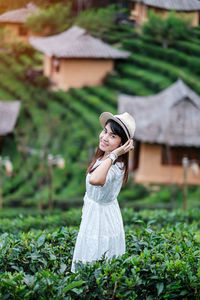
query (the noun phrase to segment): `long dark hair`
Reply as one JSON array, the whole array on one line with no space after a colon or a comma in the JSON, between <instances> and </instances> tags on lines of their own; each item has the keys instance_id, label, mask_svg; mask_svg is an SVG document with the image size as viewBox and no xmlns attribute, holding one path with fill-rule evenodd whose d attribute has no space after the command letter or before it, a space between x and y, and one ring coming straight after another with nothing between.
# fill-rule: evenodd
<instances>
[{"instance_id":1,"label":"long dark hair","mask_svg":"<svg viewBox=\"0 0 200 300\"><path fill-rule=\"evenodd\" d=\"M120 136L122 145L125 144L128 139L125 132L122 128L118 123L111 119L108 119L106 122L105 127L109 122L110 124L110 126L113 133L119 136ZM120 156L119 156L115 163L118 162L123 162L124 166L123 165L123 170L125 170L124 174L123 183L123 187L126 183L128 178L128 168L129 170L128 162L129 164L128 156L128 152L124 154ZM103 157L103 156L105 152L103 151L98 147L95 154L94 158L90 164L86 172L86 174L93 172L96 168L93 168L94 165L98 158Z\"/></svg>"}]
</instances>

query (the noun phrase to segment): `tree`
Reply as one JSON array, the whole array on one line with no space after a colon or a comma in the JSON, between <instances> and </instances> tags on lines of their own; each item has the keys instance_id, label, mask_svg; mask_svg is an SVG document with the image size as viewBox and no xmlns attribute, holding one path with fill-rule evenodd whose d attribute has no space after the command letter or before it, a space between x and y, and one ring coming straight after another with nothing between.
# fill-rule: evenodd
<instances>
[{"instance_id":1,"label":"tree","mask_svg":"<svg viewBox=\"0 0 200 300\"><path fill-rule=\"evenodd\" d=\"M68 1L68 5L64 5L60 3L55 4L45 8L44 7L40 9L38 14L31 15L27 20L25 26L30 29L34 32L39 33L45 35L51 35L56 34L62 32L67 29L74 24L83 28L87 30L91 34L98 37L102 37L105 32L110 29L115 25L117 13L118 14L123 11L123 9L119 10L115 5L110 5L104 8L92 8L81 12L76 17L76 12L73 12L71 2Z\"/></svg>"},{"instance_id":2,"label":"tree","mask_svg":"<svg viewBox=\"0 0 200 300\"><path fill-rule=\"evenodd\" d=\"M27 18L27 20L25 24L26 27L31 29L34 32L46 35L50 35L59 33L67 29L72 25L73 19L73 15L71 11L71 2L68 2L67 6L60 3L57 3L46 8L40 8L39 13L37 14L33 14Z\"/></svg>"},{"instance_id":3,"label":"tree","mask_svg":"<svg viewBox=\"0 0 200 300\"><path fill-rule=\"evenodd\" d=\"M111 5L105 8L98 8L100 9L93 8L89 10L84 11L78 15L75 21L75 24L85 29L90 33L98 37L102 37L103 33L105 32L112 27L115 23L116 13L117 15L118 11L115 5Z\"/></svg>"},{"instance_id":4,"label":"tree","mask_svg":"<svg viewBox=\"0 0 200 300\"><path fill-rule=\"evenodd\" d=\"M148 21L143 24L142 29L142 33L151 36L155 41L161 44L166 49L169 45L174 43L175 41L183 39L183 40L188 38L192 33L191 24L191 19L187 18L187 19L182 15L180 19L180 17L176 17L175 12L171 12L168 16L167 18L163 18L161 15L150 12Z\"/></svg>"}]
</instances>

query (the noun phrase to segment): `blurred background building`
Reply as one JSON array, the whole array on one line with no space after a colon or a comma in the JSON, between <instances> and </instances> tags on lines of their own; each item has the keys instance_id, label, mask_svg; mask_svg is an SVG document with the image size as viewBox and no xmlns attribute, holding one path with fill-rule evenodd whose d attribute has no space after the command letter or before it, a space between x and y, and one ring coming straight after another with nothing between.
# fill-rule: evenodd
<instances>
[{"instance_id":1,"label":"blurred background building","mask_svg":"<svg viewBox=\"0 0 200 300\"><path fill-rule=\"evenodd\" d=\"M130 15L130 19L134 21L139 24L141 24L148 20L148 15L150 10L151 10L155 13L160 13L163 17L167 17L170 11L176 11L176 16L181 16L188 17L192 19L192 25L197 27L200 23L199 13L200 7L200 1L196 0L183 1L177 0L131 0L129 6L130 4L130 8L131 12Z\"/></svg>"},{"instance_id":2,"label":"blurred background building","mask_svg":"<svg viewBox=\"0 0 200 300\"><path fill-rule=\"evenodd\" d=\"M39 12L38 11L38 7L31 3L28 3L26 7L8 11L0 15L0 28L4 29L5 31L5 41L7 42L11 42L17 40L17 41L21 41L25 43L29 43L29 37L35 35L31 30L26 28L24 25L26 21L26 20L31 14Z\"/></svg>"},{"instance_id":3,"label":"blurred background building","mask_svg":"<svg viewBox=\"0 0 200 300\"><path fill-rule=\"evenodd\" d=\"M114 61L117 59L123 59L128 57L130 53L127 51L122 51L114 48L97 38L95 38L85 32L87 31L77 26L74 26L66 31L56 35L48 37L30 38L31 45L36 49L44 53L44 75L48 77L56 88L60 88L64 90L71 88L79 88L84 86L101 85L104 78L108 73L113 71L114 67Z\"/></svg>"},{"instance_id":4,"label":"blurred background building","mask_svg":"<svg viewBox=\"0 0 200 300\"><path fill-rule=\"evenodd\" d=\"M182 159L186 157L199 163L200 161L200 142L199 138L200 128L200 96L188 87L182 80L179 80L165 90L155 95L144 97L132 96L121 94L118 99L119 103L119 114L127 111L133 115L136 120L136 131L135 135L136 143L134 154L132 169L136 171L135 181L141 183L182 184L183 180ZM200 174L194 174L191 169L188 175L188 184L200 185Z\"/></svg>"}]
</instances>

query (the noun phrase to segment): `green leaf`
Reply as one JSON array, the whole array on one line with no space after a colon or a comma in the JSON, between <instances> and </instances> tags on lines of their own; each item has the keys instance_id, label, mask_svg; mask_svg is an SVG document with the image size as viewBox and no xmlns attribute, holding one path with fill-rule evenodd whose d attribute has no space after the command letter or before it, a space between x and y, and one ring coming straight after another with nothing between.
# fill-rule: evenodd
<instances>
[{"instance_id":1,"label":"green leaf","mask_svg":"<svg viewBox=\"0 0 200 300\"><path fill-rule=\"evenodd\" d=\"M75 281L67 285L63 290L64 293L68 292L68 291L73 289L74 288L78 287L84 284L86 281L80 280L79 281Z\"/></svg>"},{"instance_id":2,"label":"green leaf","mask_svg":"<svg viewBox=\"0 0 200 300\"><path fill-rule=\"evenodd\" d=\"M161 294L164 288L164 284L161 282L162 283L157 283L156 286L158 294L158 296Z\"/></svg>"},{"instance_id":3,"label":"green leaf","mask_svg":"<svg viewBox=\"0 0 200 300\"><path fill-rule=\"evenodd\" d=\"M46 237L45 233L44 235L43 233L39 238L37 242L38 246L39 247L40 247L44 244Z\"/></svg>"},{"instance_id":4,"label":"green leaf","mask_svg":"<svg viewBox=\"0 0 200 300\"><path fill-rule=\"evenodd\" d=\"M145 299L148 300L153 300L154 299L153 296L149 296Z\"/></svg>"},{"instance_id":5,"label":"green leaf","mask_svg":"<svg viewBox=\"0 0 200 300\"><path fill-rule=\"evenodd\" d=\"M148 228L144 230L150 234L154 232L150 229Z\"/></svg>"},{"instance_id":6,"label":"green leaf","mask_svg":"<svg viewBox=\"0 0 200 300\"><path fill-rule=\"evenodd\" d=\"M188 294L188 291L186 290L182 290L184 291L181 291L180 295L183 296Z\"/></svg>"},{"instance_id":7,"label":"green leaf","mask_svg":"<svg viewBox=\"0 0 200 300\"><path fill-rule=\"evenodd\" d=\"M60 266L60 273L63 274L66 269L67 265L66 267L66 264L62 263Z\"/></svg>"},{"instance_id":8,"label":"green leaf","mask_svg":"<svg viewBox=\"0 0 200 300\"><path fill-rule=\"evenodd\" d=\"M34 282L34 276L29 275L25 275L24 278L24 283L25 281L26 285L31 286L33 286Z\"/></svg>"}]
</instances>

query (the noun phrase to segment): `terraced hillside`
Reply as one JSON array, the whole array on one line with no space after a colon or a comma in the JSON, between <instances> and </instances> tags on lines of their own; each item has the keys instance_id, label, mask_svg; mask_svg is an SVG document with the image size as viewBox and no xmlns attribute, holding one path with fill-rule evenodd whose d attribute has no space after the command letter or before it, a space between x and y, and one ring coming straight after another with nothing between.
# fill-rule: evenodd
<instances>
[{"instance_id":1,"label":"terraced hillside","mask_svg":"<svg viewBox=\"0 0 200 300\"><path fill-rule=\"evenodd\" d=\"M26 64L20 60L18 61L7 55L1 53L0 74L0 99L5 100L19 99L23 102L18 122L15 130L16 138L15 142L11 139L6 139L3 149L2 155L10 155L14 164L14 175L10 178L3 176L3 197L4 205L11 203L16 205L20 203L24 205L43 203L47 202L49 193L48 179L47 160L40 157L39 153L34 155L17 151L17 148L28 147L39 151L41 150L55 155L59 153L66 159L66 166L64 170L60 170L55 167L53 176L54 192L56 201L66 202L66 198L70 199L75 196L83 194L85 186L85 171L89 161L89 154L93 152L98 140L97 132L101 129L98 120L98 116L102 111L107 110L116 113L116 96L112 95L106 87L86 88L79 90L70 90L69 94L62 91L52 92L34 85L29 82L26 78L27 61L29 65L31 63L26 56Z\"/></svg>"},{"instance_id":2,"label":"terraced hillside","mask_svg":"<svg viewBox=\"0 0 200 300\"><path fill-rule=\"evenodd\" d=\"M14 175L10 178L3 175L3 199L4 205L35 205L47 203L49 195L47 164L46 158L18 151L19 147L28 147L54 154L60 154L66 159L66 166L64 170L60 170L55 167L53 175L54 195L55 204L75 204L82 196L85 189L85 171L98 141L98 133L100 129L98 118L99 114L104 111L117 112L117 93L120 92L135 95L148 95L156 93L169 86L179 77L199 94L200 92L200 28L194 29L194 35L187 41L178 41L172 47L165 49L153 42L151 38L146 36L141 37L131 28L127 26L119 26L106 34L106 40L114 44L120 43L123 49L131 50L131 56L125 61L116 62L115 71L106 78L103 87L87 87L80 89L72 89L68 92L60 91L51 91L38 84L31 83L26 76L26 69L36 66L36 59L24 55L17 58L1 53L0 58L0 100L13 100L20 99L22 103L19 119L15 131L16 140L6 138L2 151L2 155L10 155L14 165Z\"/></svg>"}]
</instances>

